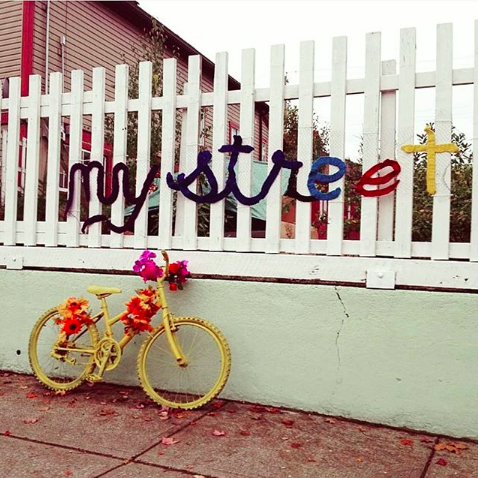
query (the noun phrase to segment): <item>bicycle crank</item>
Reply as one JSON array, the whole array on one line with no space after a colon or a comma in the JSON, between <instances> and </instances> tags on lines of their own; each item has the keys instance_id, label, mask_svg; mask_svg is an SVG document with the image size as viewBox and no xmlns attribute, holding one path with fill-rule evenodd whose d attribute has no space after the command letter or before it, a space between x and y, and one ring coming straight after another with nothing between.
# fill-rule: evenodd
<instances>
[{"instance_id":1,"label":"bicycle crank","mask_svg":"<svg viewBox=\"0 0 479 478\"><path fill-rule=\"evenodd\" d=\"M114 369L119 363L121 359L122 355L122 349L118 342L112 338L106 337L99 341L95 353L94 357L96 365L102 370L109 371ZM106 365L104 364L106 360Z\"/></svg>"}]
</instances>

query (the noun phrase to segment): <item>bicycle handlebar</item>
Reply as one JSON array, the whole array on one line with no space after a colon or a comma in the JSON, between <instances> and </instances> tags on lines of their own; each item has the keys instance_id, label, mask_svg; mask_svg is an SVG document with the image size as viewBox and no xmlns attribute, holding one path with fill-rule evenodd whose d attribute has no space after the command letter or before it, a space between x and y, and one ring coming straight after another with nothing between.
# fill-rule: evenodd
<instances>
[{"instance_id":1,"label":"bicycle handlebar","mask_svg":"<svg viewBox=\"0 0 479 478\"><path fill-rule=\"evenodd\" d=\"M159 279L158 280L159 283L161 283L165 280L168 275L169 267L169 257L166 251L162 249L161 253L165 261L165 265L163 269L163 276Z\"/></svg>"}]
</instances>

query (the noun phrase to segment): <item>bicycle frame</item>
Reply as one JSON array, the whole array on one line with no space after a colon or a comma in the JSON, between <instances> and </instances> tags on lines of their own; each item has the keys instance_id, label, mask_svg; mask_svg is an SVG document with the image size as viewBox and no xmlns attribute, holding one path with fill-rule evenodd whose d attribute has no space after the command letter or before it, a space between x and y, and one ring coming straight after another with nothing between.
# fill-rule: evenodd
<instances>
[{"instance_id":1,"label":"bicycle frame","mask_svg":"<svg viewBox=\"0 0 479 478\"><path fill-rule=\"evenodd\" d=\"M173 315L168 310L168 305L163 283L168 275L169 263L169 258L165 250L161 251L166 264L162 267L163 273L162 277L157 280L157 287L156 294L159 299L162 309L162 323L165 329L166 338L172 352L179 366L186 366L187 362L186 358L181 349L175 337L172 332L176 329L172 325L172 321ZM105 324L106 330L104 336L110 338L114 335L112 328L114 324L121 320L122 312L111 318L109 312L108 305L105 297L98 297L101 301L101 311L92 317L95 324L105 317ZM126 333L118 343L122 351L133 338L136 334ZM76 349L77 352L94 354L96 350L86 349ZM57 346L56 350L68 351L69 349L65 347ZM85 330L79 334L77 339L87 331Z\"/></svg>"}]
</instances>

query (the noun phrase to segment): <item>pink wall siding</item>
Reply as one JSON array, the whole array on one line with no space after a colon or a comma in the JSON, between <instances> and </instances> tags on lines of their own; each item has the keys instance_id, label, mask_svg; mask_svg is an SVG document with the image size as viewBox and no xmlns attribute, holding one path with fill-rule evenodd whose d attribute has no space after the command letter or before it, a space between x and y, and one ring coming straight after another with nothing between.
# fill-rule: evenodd
<instances>
[{"instance_id":1,"label":"pink wall siding","mask_svg":"<svg viewBox=\"0 0 479 478\"><path fill-rule=\"evenodd\" d=\"M22 11L23 7L22 2L15 2L7 0L0 0L0 80L10 77L16 76L20 76L21 64L21 44L22 22Z\"/></svg>"},{"instance_id":2,"label":"pink wall siding","mask_svg":"<svg viewBox=\"0 0 479 478\"><path fill-rule=\"evenodd\" d=\"M49 72L61 71L63 62L65 77L65 92L70 90L71 69L83 69L85 73L85 90L91 90L92 68L102 66L106 68L106 99L114 99L114 74L116 65L125 62L133 65L136 59L132 49L140 48L143 30L123 17L112 8L107 6L102 2L77 2L55 1L50 4ZM34 34L34 44L33 67L34 73L45 76L46 10L47 2L36 2ZM181 94L188 75L187 67L188 58L185 52L181 51L178 57L178 84L177 91ZM213 91L213 80L212 73L209 69L202 77L201 85L202 91L208 92ZM259 139L259 116L257 112L256 116L255 139L253 158L259 159L260 150ZM239 125L239 105L234 105L229 108L228 120ZM205 127L212 127L213 107L208 107L205 113ZM205 139L205 147L211 150L212 142L211 133ZM66 44L62 52L61 36L65 36ZM165 57L173 57L172 52L166 49Z\"/></svg>"}]
</instances>

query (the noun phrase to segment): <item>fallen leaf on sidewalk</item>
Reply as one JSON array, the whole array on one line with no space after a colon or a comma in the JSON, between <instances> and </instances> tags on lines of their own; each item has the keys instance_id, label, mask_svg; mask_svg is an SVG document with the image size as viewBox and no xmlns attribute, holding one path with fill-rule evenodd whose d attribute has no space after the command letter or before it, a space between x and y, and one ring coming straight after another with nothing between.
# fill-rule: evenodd
<instances>
[{"instance_id":1,"label":"fallen leaf on sidewalk","mask_svg":"<svg viewBox=\"0 0 479 478\"><path fill-rule=\"evenodd\" d=\"M159 419L162 420L168 420L170 418L168 414L168 411L160 411L158 415L159 415Z\"/></svg>"},{"instance_id":2,"label":"fallen leaf on sidewalk","mask_svg":"<svg viewBox=\"0 0 479 478\"><path fill-rule=\"evenodd\" d=\"M241 430L239 433L240 435L245 436L249 436L252 434L247 430Z\"/></svg>"},{"instance_id":3,"label":"fallen leaf on sidewalk","mask_svg":"<svg viewBox=\"0 0 479 478\"><path fill-rule=\"evenodd\" d=\"M8 430L7 430L2 434L5 436L10 436L11 434L12 433Z\"/></svg>"},{"instance_id":4,"label":"fallen leaf on sidewalk","mask_svg":"<svg viewBox=\"0 0 479 478\"><path fill-rule=\"evenodd\" d=\"M223 431L222 431L215 429L212 433L213 436L222 437L220 436L224 436L227 434Z\"/></svg>"},{"instance_id":5,"label":"fallen leaf on sidewalk","mask_svg":"<svg viewBox=\"0 0 479 478\"><path fill-rule=\"evenodd\" d=\"M441 466L447 466L448 462L445 460L441 458L435 463Z\"/></svg>"},{"instance_id":6,"label":"fallen leaf on sidewalk","mask_svg":"<svg viewBox=\"0 0 479 478\"><path fill-rule=\"evenodd\" d=\"M362 462L363 461L363 457L361 456L360 456L356 458L357 463L358 462Z\"/></svg>"},{"instance_id":7,"label":"fallen leaf on sidewalk","mask_svg":"<svg viewBox=\"0 0 479 478\"><path fill-rule=\"evenodd\" d=\"M445 450L456 454L460 454L462 450L464 450L468 448L465 444L453 442L444 442L434 445L434 450L438 451Z\"/></svg>"},{"instance_id":8,"label":"fallen leaf on sidewalk","mask_svg":"<svg viewBox=\"0 0 479 478\"><path fill-rule=\"evenodd\" d=\"M307 462L316 462L316 460L311 456L310 455L307 459Z\"/></svg>"},{"instance_id":9,"label":"fallen leaf on sidewalk","mask_svg":"<svg viewBox=\"0 0 479 478\"><path fill-rule=\"evenodd\" d=\"M119 414L114 410L112 409L103 409L97 414L100 416L117 415Z\"/></svg>"},{"instance_id":10,"label":"fallen leaf on sidewalk","mask_svg":"<svg viewBox=\"0 0 479 478\"><path fill-rule=\"evenodd\" d=\"M19 388L22 389L28 389L28 386L24 385L20 385Z\"/></svg>"},{"instance_id":11,"label":"fallen leaf on sidewalk","mask_svg":"<svg viewBox=\"0 0 479 478\"><path fill-rule=\"evenodd\" d=\"M267 411L266 407L258 405L253 405L249 407L249 410L255 413L263 413Z\"/></svg>"},{"instance_id":12,"label":"fallen leaf on sidewalk","mask_svg":"<svg viewBox=\"0 0 479 478\"><path fill-rule=\"evenodd\" d=\"M402 439L401 440L401 444L407 446L412 446L414 442L413 441L413 440L405 438L404 438Z\"/></svg>"},{"instance_id":13,"label":"fallen leaf on sidewalk","mask_svg":"<svg viewBox=\"0 0 479 478\"><path fill-rule=\"evenodd\" d=\"M66 470L65 473L66 476L72 476L72 472L70 470Z\"/></svg>"},{"instance_id":14,"label":"fallen leaf on sidewalk","mask_svg":"<svg viewBox=\"0 0 479 478\"><path fill-rule=\"evenodd\" d=\"M424 437L420 439L420 442L425 443L433 443L435 440L431 438L427 437Z\"/></svg>"},{"instance_id":15,"label":"fallen leaf on sidewalk","mask_svg":"<svg viewBox=\"0 0 479 478\"><path fill-rule=\"evenodd\" d=\"M163 437L161 441L161 444L166 445L172 445L177 443L181 440L167 437Z\"/></svg>"},{"instance_id":16,"label":"fallen leaf on sidewalk","mask_svg":"<svg viewBox=\"0 0 479 478\"><path fill-rule=\"evenodd\" d=\"M184 411L182 412L177 412L173 414L173 417L177 419L181 419L186 417L190 415L191 413L192 412Z\"/></svg>"},{"instance_id":17,"label":"fallen leaf on sidewalk","mask_svg":"<svg viewBox=\"0 0 479 478\"><path fill-rule=\"evenodd\" d=\"M291 428L293 426L294 422L294 420L288 419L283 419L282 422L282 424L289 428Z\"/></svg>"},{"instance_id":18,"label":"fallen leaf on sidewalk","mask_svg":"<svg viewBox=\"0 0 479 478\"><path fill-rule=\"evenodd\" d=\"M297 449L303 446L301 445L303 444L296 442L294 442L290 444L291 447Z\"/></svg>"},{"instance_id":19,"label":"fallen leaf on sidewalk","mask_svg":"<svg viewBox=\"0 0 479 478\"><path fill-rule=\"evenodd\" d=\"M215 401L212 405L213 407L217 409L222 407L224 405L224 401L220 400Z\"/></svg>"},{"instance_id":20,"label":"fallen leaf on sidewalk","mask_svg":"<svg viewBox=\"0 0 479 478\"><path fill-rule=\"evenodd\" d=\"M67 390L57 390L54 392L55 396L65 396L67 392L65 391Z\"/></svg>"},{"instance_id":21,"label":"fallen leaf on sidewalk","mask_svg":"<svg viewBox=\"0 0 479 478\"><path fill-rule=\"evenodd\" d=\"M336 420L332 418L326 418L325 421L326 423L335 424L336 422Z\"/></svg>"},{"instance_id":22,"label":"fallen leaf on sidewalk","mask_svg":"<svg viewBox=\"0 0 479 478\"><path fill-rule=\"evenodd\" d=\"M27 394L27 398L34 399L32 398L36 398L39 396L36 393L32 392L28 392Z\"/></svg>"},{"instance_id":23,"label":"fallen leaf on sidewalk","mask_svg":"<svg viewBox=\"0 0 479 478\"><path fill-rule=\"evenodd\" d=\"M37 418L33 418L31 419L26 419L22 421L26 424L33 424L37 423L39 419Z\"/></svg>"},{"instance_id":24,"label":"fallen leaf on sidewalk","mask_svg":"<svg viewBox=\"0 0 479 478\"><path fill-rule=\"evenodd\" d=\"M281 414L283 412L279 409L274 407L266 407L266 411L269 413L277 414Z\"/></svg>"},{"instance_id":25,"label":"fallen leaf on sidewalk","mask_svg":"<svg viewBox=\"0 0 479 478\"><path fill-rule=\"evenodd\" d=\"M205 476L203 475L193 475L193 478L205 478Z\"/></svg>"},{"instance_id":26,"label":"fallen leaf on sidewalk","mask_svg":"<svg viewBox=\"0 0 479 478\"><path fill-rule=\"evenodd\" d=\"M237 410L233 409L228 409L227 412L231 414L233 414L237 413Z\"/></svg>"},{"instance_id":27,"label":"fallen leaf on sidewalk","mask_svg":"<svg viewBox=\"0 0 479 478\"><path fill-rule=\"evenodd\" d=\"M40 411L45 412L51 409L50 408L49 406L44 406L46 407L41 407L37 409Z\"/></svg>"}]
</instances>

